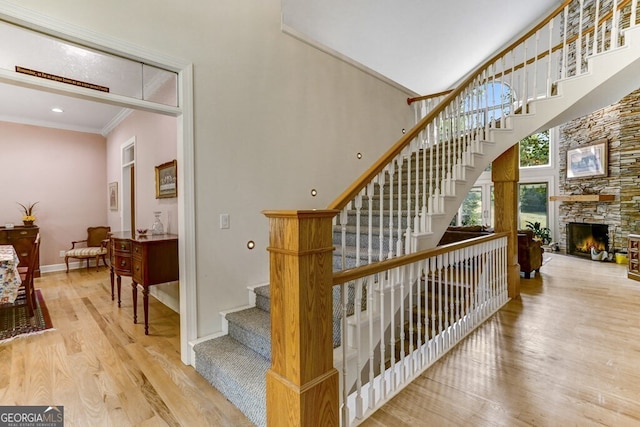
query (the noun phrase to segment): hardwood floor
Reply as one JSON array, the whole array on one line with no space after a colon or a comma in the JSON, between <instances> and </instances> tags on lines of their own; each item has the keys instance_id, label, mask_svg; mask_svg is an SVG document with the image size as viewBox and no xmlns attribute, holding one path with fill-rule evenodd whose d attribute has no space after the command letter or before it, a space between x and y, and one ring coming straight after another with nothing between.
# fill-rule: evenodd
<instances>
[{"instance_id":1,"label":"hardwood floor","mask_svg":"<svg viewBox=\"0 0 640 427\"><path fill-rule=\"evenodd\" d=\"M640 282L626 279L626 266L546 253L551 259L543 265L540 276L530 279L521 279L521 299L512 301L504 308L364 422L362 426L635 426L640 424Z\"/></svg>"},{"instance_id":2,"label":"hardwood floor","mask_svg":"<svg viewBox=\"0 0 640 427\"><path fill-rule=\"evenodd\" d=\"M144 323L133 324L130 278L123 278L123 296L121 309L110 297L110 284L107 268L97 272L92 268L43 275L34 285L41 290L50 312L55 331L21 338L0 345L0 405L64 405L66 426L248 426L252 425L241 413L191 367L181 363L179 351L179 315L150 297L150 336L144 336ZM139 297L139 314L143 310Z\"/></svg>"},{"instance_id":3,"label":"hardwood floor","mask_svg":"<svg viewBox=\"0 0 640 427\"><path fill-rule=\"evenodd\" d=\"M522 299L513 301L361 425L365 426L621 426L640 425L640 283L627 279L625 266L547 253L551 260L545 263L538 278L522 279ZM66 426L128 426L132 425L207 426L250 426L250 422L198 374L180 361L178 316L151 297L150 304L150 335L145 337L143 324L133 325L129 279L124 277L122 309L111 301L107 270L82 269L66 273L51 273L37 280L36 287L42 290L56 330L39 335L21 338L0 346L0 405L64 405Z\"/></svg>"}]
</instances>

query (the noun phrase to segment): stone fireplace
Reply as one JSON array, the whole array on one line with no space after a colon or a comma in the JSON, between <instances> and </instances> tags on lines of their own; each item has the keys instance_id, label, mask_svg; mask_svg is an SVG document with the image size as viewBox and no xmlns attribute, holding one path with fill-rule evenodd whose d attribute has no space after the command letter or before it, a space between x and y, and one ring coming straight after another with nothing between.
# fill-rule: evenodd
<instances>
[{"instance_id":1,"label":"stone fireplace","mask_svg":"<svg viewBox=\"0 0 640 427\"><path fill-rule=\"evenodd\" d=\"M567 224L566 237L567 235L567 254L591 258L591 249L594 248L598 253L604 251L609 251L609 234L608 225L602 224L571 222Z\"/></svg>"},{"instance_id":2,"label":"stone fireplace","mask_svg":"<svg viewBox=\"0 0 640 427\"><path fill-rule=\"evenodd\" d=\"M582 200L558 201L558 209L557 238L561 249L567 253L572 251L569 232L569 223L604 224L607 236L608 252L615 252L626 249L628 234L640 232L640 144L640 90L637 90L617 103L588 115L561 125L558 134L558 164L559 168L558 195L590 196L611 195L613 199L605 200L594 198L590 201ZM567 150L592 144L602 140L607 140L608 156L608 176L599 176L567 179L566 168Z\"/></svg>"}]
</instances>

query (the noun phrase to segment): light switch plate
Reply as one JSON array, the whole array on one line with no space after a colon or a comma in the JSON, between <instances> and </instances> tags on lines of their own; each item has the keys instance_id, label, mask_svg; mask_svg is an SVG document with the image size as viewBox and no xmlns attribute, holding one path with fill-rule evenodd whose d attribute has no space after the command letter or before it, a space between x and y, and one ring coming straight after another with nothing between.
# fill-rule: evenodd
<instances>
[{"instance_id":1,"label":"light switch plate","mask_svg":"<svg viewBox=\"0 0 640 427\"><path fill-rule=\"evenodd\" d=\"M219 217L220 225L220 229L229 229L230 227L230 221L229 214L220 214L220 219Z\"/></svg>"}]
</instances>

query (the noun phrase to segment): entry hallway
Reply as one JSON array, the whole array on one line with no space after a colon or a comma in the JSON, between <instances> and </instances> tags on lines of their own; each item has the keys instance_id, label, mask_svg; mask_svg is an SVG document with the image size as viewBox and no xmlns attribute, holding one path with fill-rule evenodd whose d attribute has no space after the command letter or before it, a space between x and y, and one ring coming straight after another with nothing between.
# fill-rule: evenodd
<instances>
[{"instance_id":1,"label":"entry hallway","mask_svg":"<svg viewBox=\"0 0 640 427\"><path fill-rule=\"evenodd\" d=\"M640 283L627 279L625 266L548 253L540 275L529 280L521 279L522 298L509 304L361 425L365 426L635 426L640 425ZM179 362L179 316L150 298L150 335L145 337L143 324L133 325L129 278L123 278L122 309L111 300L108 270L102 267L100 272L85 269L47 274L35 282L42 291L56 330L0 344L0 405L64 405L66 426L245 426L252 424L189 366Z\"/></svg>"}]
</instances>

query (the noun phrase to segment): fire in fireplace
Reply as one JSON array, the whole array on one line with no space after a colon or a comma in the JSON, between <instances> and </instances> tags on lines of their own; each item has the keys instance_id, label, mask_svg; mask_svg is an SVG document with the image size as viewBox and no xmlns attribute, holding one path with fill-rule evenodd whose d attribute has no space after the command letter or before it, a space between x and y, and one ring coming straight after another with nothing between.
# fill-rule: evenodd
<instances>
[{"instance_id":1,"label":"fire in fireplace","mask_svg":"<svg viewBox=\"0 0 640 427\"><path fill-rule=\"evenodd\" d=\"M591 249L595 248L596 252L609 251L608 242L608 225L602 224L580 223L572 222L567 224L567 254L587 257L591 257Z\"/></svg>"}]
</instances>

